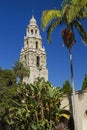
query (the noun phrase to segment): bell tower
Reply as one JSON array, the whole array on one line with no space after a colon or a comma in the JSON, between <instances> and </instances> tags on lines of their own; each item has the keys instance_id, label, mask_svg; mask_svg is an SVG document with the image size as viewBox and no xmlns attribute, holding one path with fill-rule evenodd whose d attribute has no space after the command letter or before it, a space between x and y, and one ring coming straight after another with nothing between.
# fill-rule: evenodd
<instances>
[{"instance_id":1,"label":"bell tower","mask_svg":"<svg viewBox=\"0 0 87 130\"><path fill-rule=\"evenodd\" d=\"M46 55L45 48L42 47L42 40L39 30L37 23L33 15L32 18L30 20L29 24L26 29L26 36L24 36L24 46L21 51L20 56L20 60L25 66L29 67L30 71L30 77L28 78L29 77L24 77L23 81L27 83L33 83L37 77L41 77L45 78L46 82L48 79L48 71L46 67Z\"/></svg>"}]
</instances>

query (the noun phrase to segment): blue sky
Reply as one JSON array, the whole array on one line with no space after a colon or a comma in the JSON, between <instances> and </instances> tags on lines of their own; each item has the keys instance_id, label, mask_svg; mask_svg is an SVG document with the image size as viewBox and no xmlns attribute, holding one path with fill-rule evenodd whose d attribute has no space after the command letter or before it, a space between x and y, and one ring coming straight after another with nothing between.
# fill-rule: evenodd
<instances>
[{"instance_id":1,"label":"blue sky","mask_svg":"<svg viewBox=\"0 0 87 130\"><path fill-rule=\"evenodd\" d=\"M52 36L52 41L50 45L48 44L46 36L46 32L43 32L41 28L41 18L43 10L59 8L59 6L61 2L61 0L15 0L0 0L0 65L2 68L6 68L8 69L12 67L19 58L21 49L23 46L24 39L25 33L26 28L32 16L32 11L34 8L34 16L37 21L37 23L39 27L42 38L43 46L45 47L47 55L47 66L49 73L49 80L54 86L58 86L62 87L62 84L67 80L69 80L71 83L70 67L69 60L69 55L68 51L66 47L63 47L63 42L61 36L61 31L63 27L64 26L61 26L53 31ZM76 43L73 47L73 61L74 73L75 85L75 89L77 90L81 89L85 73L87 73L87 47L82 44L81 39L77 31L76 32ZM85 20L84 19L83 24L87 32L87 20Z\"/></svg>"}]
</instances>

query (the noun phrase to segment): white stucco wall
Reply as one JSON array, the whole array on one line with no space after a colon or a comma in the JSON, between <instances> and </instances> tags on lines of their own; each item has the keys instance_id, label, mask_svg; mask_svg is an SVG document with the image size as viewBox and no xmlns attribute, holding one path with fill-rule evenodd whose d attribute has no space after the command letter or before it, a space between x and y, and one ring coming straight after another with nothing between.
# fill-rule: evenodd
<instances>
[{"instance_id":1,"label":"white stucco wall","mask_svg":"<svg viewBox=\"0 0 87 130\"><path fill-rule=\"evenodd\" d=\"M77 120L78 130L87 130L87 90L83 90L85 91L80 91L76 92L76 102L77 116ZM61 107L63 107L67 105L68 105L65 109L69 110L69 99L67 95L66 95L61 103Z\"/></svg>"}]
</instances>

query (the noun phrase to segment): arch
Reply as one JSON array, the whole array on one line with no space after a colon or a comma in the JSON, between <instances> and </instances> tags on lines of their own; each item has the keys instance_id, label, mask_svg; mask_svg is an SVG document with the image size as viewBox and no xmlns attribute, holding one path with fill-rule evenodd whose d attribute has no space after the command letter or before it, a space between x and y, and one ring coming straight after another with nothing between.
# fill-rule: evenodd
<instances>
[{"instance_id":1,"label":"arch","mask_svg":"<svg viewBox=\"0 0 87 130\"><path fill-rule=\"evenodd\" d=\"M31 29L31 34L33 34L33 29Z\"/></svg>"},{"instance_id":2,"label":"arch","mask_svg":"<svg viewBox=\"0 0 87 130\"><path fill-rule=\"evenodd\" d=\"M27 41L27 46L28 44L28 39Z\"/></svg>"},{"instance_id":3,"label":"arch","mask_svg":"<svg viewBox=\"0 0 87 130\"><path fill-rule=\"evenodd\" d=\"M36 66L39 67L40 67L40 57L38 55L36 58Z\"/></svg>"},{"instance_id":4,"label":"arch","mask_svg":"<svg viewBox=\"0 0 87 130\"><path fill-rule=\"evenodd\" d=\"M24 59L26 60L26 55L24 55Z\"/></svg>"},{"instance_id":5,"label":"arch","mask_svg":"<svg viewBox=\"0 0 87 130\"><path fill-rule=\"evenodd\" d=\"M38 49L38 41L36 41L36 49Z\"/></svg>"},{"instance_id":6,"label":"arch","mask_svg":"<svg viewBox=\"0 0 87 130\"><path fill-rule=\"evenodd\" d=\"M35 29L35 34L37 34L37 29Z\"/></svg>"}]
</instances>

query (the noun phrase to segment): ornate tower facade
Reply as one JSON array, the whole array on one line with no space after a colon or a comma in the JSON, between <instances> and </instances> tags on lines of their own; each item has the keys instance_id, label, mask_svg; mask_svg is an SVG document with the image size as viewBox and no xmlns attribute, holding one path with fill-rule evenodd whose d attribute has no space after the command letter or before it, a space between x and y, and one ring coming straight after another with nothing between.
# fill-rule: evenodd
<instances>
[{"instance_id":1,"label":"ornate tower facade","mask_svg":"<svg viewBox=\"0 0 87 130\"><path fill-rule=\"evenodd\" d=\"M23 81L27 83L33 83L37 77L41 77L45 78L46 82L48 79L48 71L46 67L46 55L45 48L42 47L42 39L40 35L39 29L36 21L34 17L32 16L31 20L30 20L29 24L26 29L26 36L24 38L24 46L21 51L20 56L20 60L25 66L29 67L30 71L30 77L28 78L29 77L24 77Z\"/></svg>"}]
</instances>

